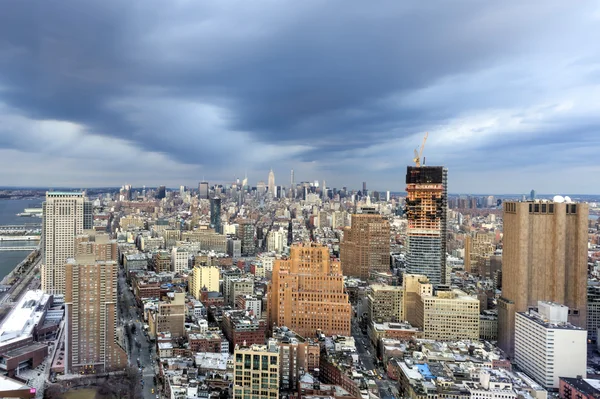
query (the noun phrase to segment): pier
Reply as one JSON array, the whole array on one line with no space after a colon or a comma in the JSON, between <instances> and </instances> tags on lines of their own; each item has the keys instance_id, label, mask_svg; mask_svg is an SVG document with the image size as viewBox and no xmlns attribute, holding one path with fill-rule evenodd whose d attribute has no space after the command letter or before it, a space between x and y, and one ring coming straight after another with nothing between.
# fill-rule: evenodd
<instances>
[{"instance_id":1,"label":"pier","mask_svg":"<svg viewBox=\"0 0 600 399\"><path fill-rule=\"evenodd\" d=\"M12 247L5 246L1 246L0 248L0 252L5 251L33 251L39 249L39 247L37 246L16 246Z\"/></svg>"},{"instance_id":2,"label":"pier","mask_svg":"<svg viewBox=\"0 0 600 399\"><path fill-rule=\"evenodd\" d=\"M0 237L0 241L39 241L41 237L40 235L31 235L23 236L1 235Z\"/></svg>"},{"instance_id":3,"label":"pier","mask_svg":"<svg viewBox=\"0 0 600 399\"><path fill-rule=\"evenodd\" d=\"M43 228L41 223L25 223L27 224L19 225L0 225L0 230L26 230L39 229Z\"/></svg>"}]
</instances>

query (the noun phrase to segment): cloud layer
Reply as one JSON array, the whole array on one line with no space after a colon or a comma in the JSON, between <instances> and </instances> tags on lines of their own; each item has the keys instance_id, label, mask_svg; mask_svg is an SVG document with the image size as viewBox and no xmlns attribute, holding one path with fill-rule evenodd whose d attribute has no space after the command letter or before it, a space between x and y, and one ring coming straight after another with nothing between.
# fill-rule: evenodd
<instances>
[{"instance_id":1,"label":"cloud layer","mask_svg":"<svg viewBox=\"0 0 600 399\"><path fill-rule=\"evenodd\" d=\"M430 131L426 149L427 163L448 166L451 192L528 192L594 193L600 181L596 157L600 144L600 55L596 42L600 34L600 11L596 6L552 1L486 3L464 0L445 7L387 0L376 4L341 1L226 1L66 1L56 2L10 2L0 16L0 167L6 172L0 185L62 185L85 186L132 184L195 185L200 178L227 183L247 172L251 182L266 179L270 167L274 168L278 184L289 184L289 169L295 169L296 180L327 180L328 186L358 187L363 180L373 189L403 191L405 168L425 131Z\"/></svg>"}]
</instances>

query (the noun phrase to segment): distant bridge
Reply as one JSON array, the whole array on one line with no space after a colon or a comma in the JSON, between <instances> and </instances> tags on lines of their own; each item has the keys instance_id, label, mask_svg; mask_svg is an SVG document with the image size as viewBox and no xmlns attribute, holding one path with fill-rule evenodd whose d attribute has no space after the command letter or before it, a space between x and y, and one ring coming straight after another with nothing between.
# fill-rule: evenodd
<instances>
[{"instance_id":1,"label":"distant bridge","mask_svg":"<svg viewBox=\"0 0 600 399\"><path fill-rule=\"evenodd\" d=\"M39 246L16 246L12 247L4 246L0 246L0 252L5 251L33 251L40 248L37 247Z\"/></svg>"}]
</instances>

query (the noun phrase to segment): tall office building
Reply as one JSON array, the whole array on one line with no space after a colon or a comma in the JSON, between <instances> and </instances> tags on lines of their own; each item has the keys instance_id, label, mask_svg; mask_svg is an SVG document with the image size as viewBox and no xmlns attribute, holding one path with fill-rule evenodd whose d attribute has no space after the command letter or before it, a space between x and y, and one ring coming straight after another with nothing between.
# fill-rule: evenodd
<instances>
[{"instance_id":1,"label":"tall office building","mask_svg":"<svg viewBox=\"0 0 600 399\"><path fill-rule=\"evenodd\" d=\"M362 184L362 196L366 196L367 194L367 184L368 183L364 182Z\"/></svg>"},{"instance_id":2,"label":"tall office building","mask_svg":"<svg viewBox=\"0 0 600 399\"><path fill-rule=\"evenodd\" d=\"M99 373L122 369L127 366L127 354L117 341L117 289L119 268L117 263L116 240L110 240L107 234L99 234L92 231L76 237L76 257L67 260L65 266L65 346L66 370L71 373Z\"/></svg>"},{"instance_id":3,"label":"tall office building","mask_svg":"<svg viewBox=\"0 0 600 399\"><path fill-rule=\"evenodd\" d=\"M44 251L44 262L42 266L41 277L42 289L48 294L65 294L65 264L67 259L75 256L75 239L77 235L82 233L85 227L92 228L92 208L84 193L46 192L46 200L43 205L43 215L42 240Z\"/></svg>"},{"instance_id":4,"label":"tall office building","mask_svg":"<svg viewBox=\"0 0 600 399\"><path fill-rule=\"evenodd\" d=\"M275 326L284 326L289 328L304 337L312 337L319 330L326 335L350 335L351 321L351 306L344 288L343 276L339 262L330 259L328 246L311 243L293 245L290 249L289 259L277 259L274 263L271 281L268 286L268 317L270 330Z\"/></svg>"},{"instance_id":5,"label":"tall office building","mask_svg":"<svg viewBox=\"0 0 600 399\"><path fill-rule=\"evenodd\" d=\"M386 272L390 272L390 229L389 222L373 210L373 213L353 214L352 216L351 227L344 228L344 237L343 241L340 245L340 258L344 276L358 277L362 279L368 279L371 271Z\"/></svg>"},{"instance_id":6,"label":"tall office building","mask_svg":"<svg viewBox=\"0 0 600 399\"><path fill-rule=\"evenodd\" d=\"M209 183L205 181L203 181L199 183L199 198L202 199L208 199L209 197Z\"/></svg>"},{"instance_id":7,"label":"tall office building","mask_svg":"<svg viewBox=\"0 0 600 399\"><path fill-rule=\"evenodd\" d=\"M275 184L275 176L273 170L271 169L268 176L268 189L269 193L271 193L273 197L277 197L277 188Z\"/></svg>"},{"instance_id":8,"label":"tall office building","mask_svg":"<svg viewBox=\"0 0 600 399\"><path fill-rule=\"evenodd\" d=\"M244 399L248 398L257 399L279 399L279 348L276 343L272 342L267 345L236 346L234 352L234 369L233 392L233 399Z\"/></svg>"},{"instance_id":9,"label":"tall office building","mask_svg":"<svg viewBox=\"0 0 600 399\"><path fill-rule=\"evenodd\" d=\"M440 166L411 166L407 167L406 184L407 197L405 203L405 212L408 220L407 235L407 250L406 259L407 273L414 274L426 275L434 286L446 283L446 245L447 211L447 169Z\"/></svg>"},{"instance_id":10,"label":"tall office building","mask_svg":"<svg viewBox=\"0 0 600 399\"><path fill-rule=\"evenodd\" d=\"M558 303L569 307L569 322L586 329L587 286L587 252L588 236L587 229L589 208L589 204L541 201L528 202L504 202L503 228L502 295L498 302L498 344L507 354L512 355L514 351L515 323L515 312L527 312L529 307L535 307L538 301L546 301Z\"/></svg>"},{"instance_id":11,"label":"tall office building","mask_svg":"<svg viewBox=\"0 0 600 399\"><path fill-rule=\"evenodd\" d=\"M218 233L222 233L221 214L221 198L217 197L211 198L210 207L210 227L214 229Z\"/></svg>"}]
</instances>

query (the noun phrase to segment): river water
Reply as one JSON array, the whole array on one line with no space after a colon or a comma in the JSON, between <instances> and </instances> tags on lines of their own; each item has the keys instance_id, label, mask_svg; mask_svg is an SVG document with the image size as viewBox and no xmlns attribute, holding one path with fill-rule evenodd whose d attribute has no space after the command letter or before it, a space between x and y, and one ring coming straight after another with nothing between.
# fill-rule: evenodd
<instances>
[{"instance_id":1,"label":"river water","mask_svg":"<svg viewBox=\"0 0 600 399\"><path fill-rule=\"evenodd\" d=\"M29 217L20 217L16 215L21 212L26 208L30 208L41 207L43 199L23 200L3 200L0 200L0 225L22 225L28 223L41 223L41 218ZM0 281L17 265L29 255L30 251L0 251ZM28 246L35 245L38 241L29 242L17 241L7 241L5 242L0 242L0 247L7 247Z\"/></svg>"}]
</instances>

